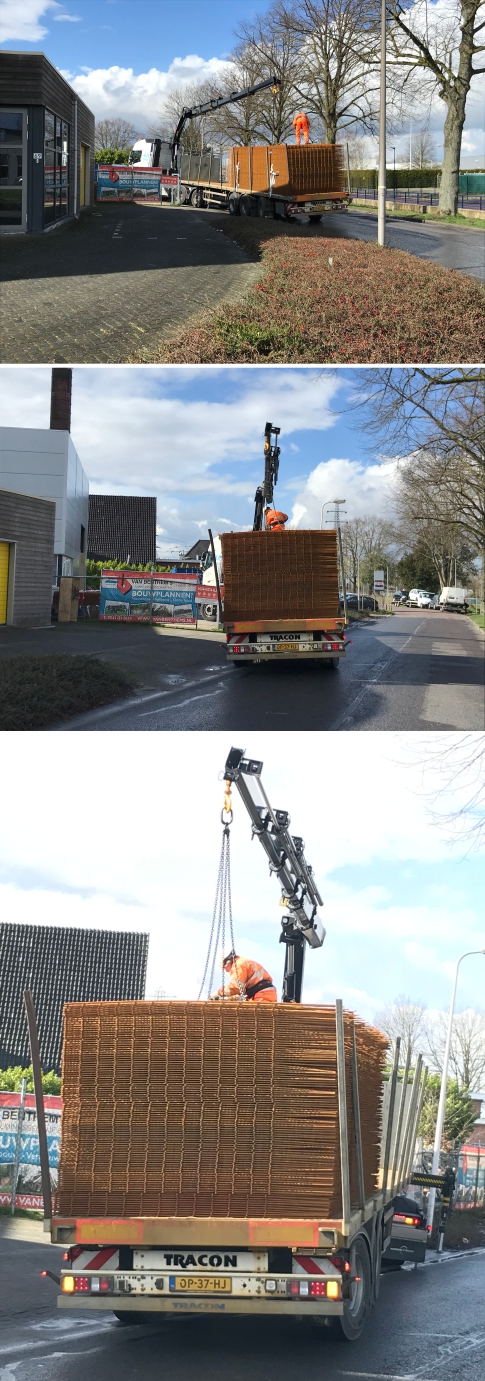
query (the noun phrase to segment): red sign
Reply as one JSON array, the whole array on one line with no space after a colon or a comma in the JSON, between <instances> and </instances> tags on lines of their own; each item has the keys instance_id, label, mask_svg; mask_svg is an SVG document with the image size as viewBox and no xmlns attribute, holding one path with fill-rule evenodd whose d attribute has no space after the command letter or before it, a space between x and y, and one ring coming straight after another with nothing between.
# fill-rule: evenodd
<instances>
[{"instance_id":1,"label":"red sign","mask_svg":"<svg viewBox=\"0 0 485 1381\"><path fill-rule=\"evenodd\" d=\"M43 1210L43 1196L34 1194L24 1194L20 1193L15 1195L15 1207L27 1209ZM0 1195L0 1205L11 1205L11 1194L2 1192Z\"/></svg>"},{"instance_id":2,"label":"red sign","mask_svg":"<svg viewBox=\"0 0 485 1381\"><path fill-rule=\"evenodd\" d=\"M177 175L163 175L163 173L160 177L160 181L161 185L170 186L178 186L178 179Z\"/></svg>"},{"instance_id":3,"label":"red sign","mask_svg":"<svg viewBox=\"0 0 485 1381\"><path fill-rule=\"evenodd\" d=\"M210 586L198 585L196 588L195 597L196 601L211 602L217 602L217 591L216 586ZM223 584L220 588L221 599L223 599L224 592L224 588Z\"/></svg>"}]
</instances>

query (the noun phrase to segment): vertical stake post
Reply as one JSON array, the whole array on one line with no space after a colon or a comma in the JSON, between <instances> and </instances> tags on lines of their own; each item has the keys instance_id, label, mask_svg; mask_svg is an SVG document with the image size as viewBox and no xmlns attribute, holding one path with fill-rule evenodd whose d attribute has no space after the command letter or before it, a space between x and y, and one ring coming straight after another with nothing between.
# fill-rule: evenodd
<instances>
[{"instance_id":1,"label":"vertical stake post","mask_svg":"<svg viewBox=\"0 0 485 1381\"><path fill-rule=\"evenodd\" d=\"M343 1011L343 1006L341 998L336 1000L336 1033L337 1067L339 1125L341 1170L343 1234L348 1233L350 1225L350 1187L348 1141L347 1101L346 1094L345 1049Z\"/></svg>"},{"instance_id":2,"label":"vertical stake post","mask_svg":"<svg viewBox=\"0 0 485 1381\"><path fill-rule=\"evenodd\" d=\"M28 1024L37 1118L41 1173L41 1178L44 1209L44 1231L50 1231L52 1216L52 1203L49 1166L44 1103L38 1034L35 1010L31 992L26 989L23 994Z\"/></svg>"}]
</instances>

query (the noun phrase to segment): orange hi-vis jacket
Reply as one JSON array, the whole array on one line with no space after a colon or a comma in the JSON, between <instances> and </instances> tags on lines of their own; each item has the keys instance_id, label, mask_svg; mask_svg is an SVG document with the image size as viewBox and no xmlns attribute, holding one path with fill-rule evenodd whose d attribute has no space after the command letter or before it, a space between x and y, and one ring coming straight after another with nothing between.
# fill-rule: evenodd
<instances>
[{"instance_id":1,"label":"orange hi-vis jacket","mask_svg":"<svg viewBox=\"0 0 485 1381\"><path fill-rule=\"evenodd\" d=\"M233 961L225 986L218 989L218 996L224 996L231 997L240 995L240 983L244 991L246 998L255 1002L277 1002L277 997L271 976L261 964L246 958L239 956ZM264 982L270 986L261 987L253 996L251 990Z\"/></svg>"}]
</instances>

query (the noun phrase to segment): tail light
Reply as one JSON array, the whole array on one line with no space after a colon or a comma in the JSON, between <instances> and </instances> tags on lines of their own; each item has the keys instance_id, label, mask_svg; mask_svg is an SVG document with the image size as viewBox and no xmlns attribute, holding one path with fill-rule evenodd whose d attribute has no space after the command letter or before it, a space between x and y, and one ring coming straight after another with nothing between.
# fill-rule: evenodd
<instances>
[{"instance_id":1,"label":"tail light","mask_svg":"<svg viewBox=\"0 0 485 1381\"><path fill-rule=\"evenodd\" d=\"M341 1294L340 1282L333 1279L323 1278L316 1280L307 1279L300 1277L287 1280L287 1295L293 1298L317 1298L326 1297L330 1299L341 1299Z\"/></svg>"},{"instance_id":2,"label":"tail light","mask_svg":"<svg viewBox=\"0 0 485 1381\"><path fill-rule=\"evenodd\" d=\"M312 1298L325 1296L327 1292L326 1289L326 1281L310 1281L310 1295Z\"/></svg>"},{"instance_id":3,"label":"tail light","mask_svg":"<svg viewBox=\"0 0 485 1381\"><path fill-rule=\"evenodd\" d=\"M400 1222L411 1226L419 1227L421 1223L421 1217L414 1215L410 1216L398 1213L394 1213L393 1220L395 1222Z\"/></svg>"},{"instance_id":4,"label":"tail light","mask_svg":"<svg viewBox=\"0 0 485 1381\"><path fill-rule=\"evenodd\" d=\"M113 1288L113 1277L105 1276L93 1276L91 1279L91 1293L105 1293L110 1292Z\"/></svg>"}]
</instances>

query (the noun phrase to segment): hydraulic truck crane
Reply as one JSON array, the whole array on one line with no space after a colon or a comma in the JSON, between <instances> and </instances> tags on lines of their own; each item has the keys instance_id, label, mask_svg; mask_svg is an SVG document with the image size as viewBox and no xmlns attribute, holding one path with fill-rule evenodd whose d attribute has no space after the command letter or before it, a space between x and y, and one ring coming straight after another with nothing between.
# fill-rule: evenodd
<instances>
[{"instance_id":1,"label":"hydraulic truck crane","mask_svg":"<svg viewBox=\"0 0 485 1381\"><path fill-rule=\"evenodd\" d=\"M306 862L303 839L290 833L290 814L284 810L273 810L261 780L262 762L245 757L243 750L232 747L228 755L224 770L224 781L235 785L252 821L252 838L258 838L269 861L270 873L275 873L281 885L281 906L285 908L280 939L285 946L285 957L282 1001L301 1003L305 952L307 943L313 950L323 945L326 932L317 910L323 903L314 879L312 867Z\"/></svg>"},{"instance_id":2,"label":"hydraulic truck crane","mask_svg":"<svg viewBox=\"0 0 485 1381\"><path fill-rule=\"evenodd\" d=\"M245 99L269 88L276 94L280 83L279 77L273 77L249 87L241 91L234 91L227 95L214 98L203 103L198 106L183 108L171 142L171 155L172 161L171 172L179 172L179 155L181 138L186 125L189 120L218 109L223 106Z\"/></svg>"},{"instance_id":3,"label":"hydraulic truck crane","mask_svg":"<svg viewBox=\"0 0 485 1381\"><path fill-rule=\"evenodd\" d=\"M277 442L281 429L268 422L265 424L264 439L264 451L265 471L263 483L257 487L255 498L255 509L253 527L253 531L261 531L264 526L276 526L272 518L277 516L279 522L286 521L286 515L276 514L272 508L274 496L274 487L278 481L280 448ZM276 439L272 445L272 435ZM267 521L271 513L271 521Z\"/></svg>"}]
</instances>

